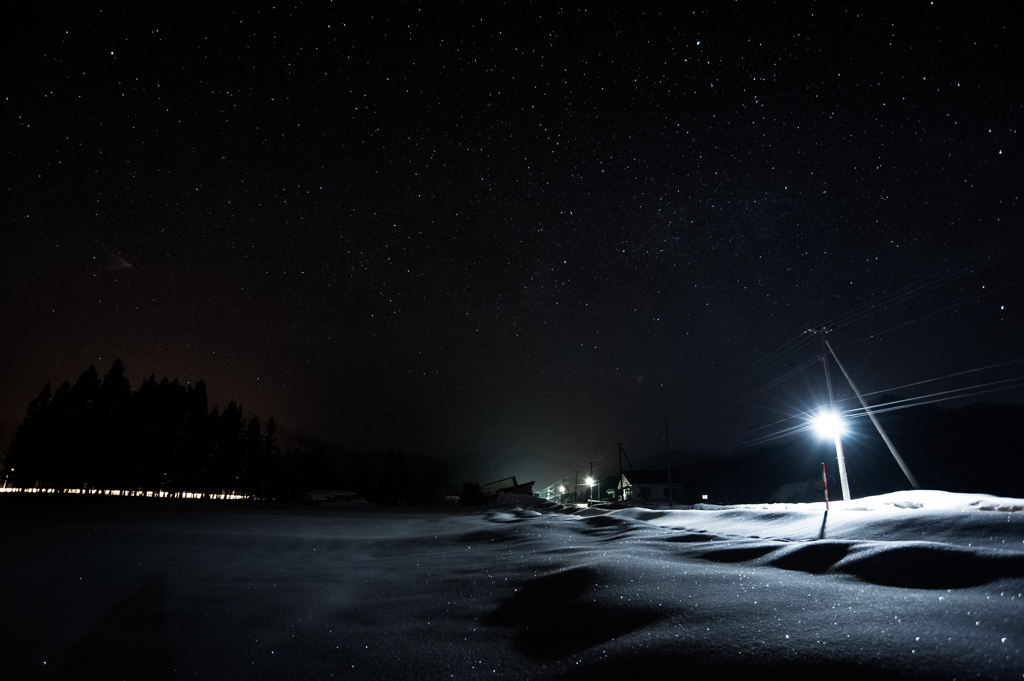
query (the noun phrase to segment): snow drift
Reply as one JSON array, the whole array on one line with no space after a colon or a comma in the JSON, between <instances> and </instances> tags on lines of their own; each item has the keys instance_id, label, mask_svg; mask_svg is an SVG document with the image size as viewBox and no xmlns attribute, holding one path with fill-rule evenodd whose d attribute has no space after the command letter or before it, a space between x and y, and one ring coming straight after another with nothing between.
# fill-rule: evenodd
<instances>
[{"instance_id":1,"label":"snow drift","mask_svg":"<svg viewBox=\"0 0 1024 681\"><path fill-rule=\"evenodd\" d=\"M137 505L131 514L104 506L4 515L1 527L12 558L0 567L8 598L0 620L12 678L99 678L119 674L171 678L603 678L650 673L826 675L831 678L1020 678L1024 670L1024 501L987 496L915 491L831 504L786 504L674 509L569 510L530 498L507 497L485 513L346 508L258 508Z\"/></svg>"}]
</instances>

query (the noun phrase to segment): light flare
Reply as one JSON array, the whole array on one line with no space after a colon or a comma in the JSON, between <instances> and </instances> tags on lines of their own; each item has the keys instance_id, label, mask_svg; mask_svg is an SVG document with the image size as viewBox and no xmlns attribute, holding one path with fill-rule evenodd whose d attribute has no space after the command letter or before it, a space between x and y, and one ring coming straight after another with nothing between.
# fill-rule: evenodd
<instances>
[{"instance_id":1,"label":"light flare","mask_svg":"<svg viewBox=\"0 0 1024 681\"><path fill-rule=\"evenodd\" d=\"M834 440L846 432L845 422L839 413L832 411L826 410L819 413L811 419L811 424L814 430L822 437Z\"/></svg>"}]
</instances>

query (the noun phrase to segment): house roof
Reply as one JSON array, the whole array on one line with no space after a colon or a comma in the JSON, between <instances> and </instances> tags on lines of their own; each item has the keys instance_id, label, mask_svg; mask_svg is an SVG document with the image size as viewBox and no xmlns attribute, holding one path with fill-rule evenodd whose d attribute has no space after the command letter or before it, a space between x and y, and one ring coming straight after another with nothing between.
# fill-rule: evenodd
<instances>
[{"instance_id":1,"label":"house roof","mask_svg":"<svg viewBox=\"0 0 1024 681\"><path fill-rule=\"evenodd\" d=\"M485 494L490 493L496 493L501 490L508 488L517 486L517 482L515 476L511 476L503 479L485 484L480 486L481 492Z\"/></svg>"}]
</instances>

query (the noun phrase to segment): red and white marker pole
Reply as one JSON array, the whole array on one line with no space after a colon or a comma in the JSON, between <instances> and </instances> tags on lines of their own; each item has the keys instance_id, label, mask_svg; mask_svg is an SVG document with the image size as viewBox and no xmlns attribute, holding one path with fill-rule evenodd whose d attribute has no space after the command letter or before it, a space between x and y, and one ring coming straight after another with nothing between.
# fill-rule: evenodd
<instances>
[{"instance_id":1,"label":"red and white marker pole","mask_svg":"<svg viewBox=\"0 0 1024 681\"><path fill-rule=\"evenodd\" d=\"M825 463L822 463L822 469L824 485L824 492L826 507L826 513L829 508L828 494L827 487L827 479L825 467Z\"/></svg>"}]
</instances>

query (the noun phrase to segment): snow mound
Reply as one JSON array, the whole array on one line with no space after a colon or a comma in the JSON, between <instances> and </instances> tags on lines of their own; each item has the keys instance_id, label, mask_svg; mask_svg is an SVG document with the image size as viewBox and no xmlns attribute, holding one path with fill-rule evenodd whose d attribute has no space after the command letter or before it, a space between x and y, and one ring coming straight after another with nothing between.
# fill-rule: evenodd
<instances>
[{"instance_id":1,"label":"snow mound","mask_svg":"<svg viewBox=\"0 0 1024 681\"><path fill-rule=\"evenodd\" d=\"M778 568L818 575L847 575L875 585L922 589L951 589L978 586L998 580L1024 580L1024 516L1018 512L1024 507L1022 500L928 490L886 494L832 505L827 513L822 504L770 504L672 510L628 508L602 519L600 529L607 535L611 527L624 535L644 523L673 531L662 539L699 558L714 562Z\"/></svg>"},{"instance_id":2,"label":"snow mound","mask_svg":"<svg viewBox=\"0 0 1024 681\"><path fill-rule=\"evenodd\" d=\"M836 563L829 572L850 574L877 585L927 589L947 589L977 586L1001 579L1024 579L1024 554L980 548L966 548L931 542L899 542L894 544L875 542L867 542L850 547L849 555Z\"/></svg>"},{"instance_id":3,"label":"snow mound","mask_svg":"<svg viewBox=\"0 0 1024 681\"><path fill-rule=\"evenodd\" d=\"M833 500L829 503L830 510L860 510L873 511L882 510L886 507L918 510L945 511L996 510L1008 512L1018 512L1024 509L1024 501L984 494L958 493L936 490L909 490L855 499L848 502ZM804 504L788 503L764 504L748 504L729 506L714 506L699 503L693 507L707 510L742 509L771 510L805 508L825 511L825 501Z\"/></svg>"},{"instance_id":4,"label":"snow mound","mask_svg":"<svg viewBox=\"0 0 1024 681\"><path fill-rule=\"evenodd\" d=\"M576 654L648 626L665 617L657 609L640 605L624 607L607 599L595 598L592 593L597 586L610 580L607 571L584 566L567 569L527 581L515 593L482 619L484 625L514 629L513 644L517 650L533 658L547 662Z\"/></svg>"},{"instance_id":5,"label":"snow mound","mask_svg":"<svg viewBox=\"0 0 1024 681\"><path fill-rule=\"evenodd\" d=\"M508 678L531 680L670 677L680 671L708 678L1020 678L1024 655L1024 513L1012 510L1024 501L979 495L909 492L832 505L780 504L701 508L566 509L525 498L505 499L484 514L410 509L374 509L340 514L319 506L225 508L159 504L123 512L118 507L66 500L66 506L43 514L2 514L7 561L0 563L7 601L0 612L7 678L38 678L43 661L50 661L58 677L109 678L91 663L139 662L137 676L159 676L171 654L179 676L237 678L239 659L251 660L266 678L325 678L422 680Z\"/></svg>"},{"instance_id":6,"label":"snow mound","mask_svg":"<svg viewBox=\"0 0 1024 681\"><path fill-rule=\"evenodd\" d=\"M853 576L875 585L922 589L950 589L977 586L1001 579L1024 579L1024 553L978 548L966 548L935 542L858 542L825 540L794 545L779 542L737 543L698 552L700 558L723 563L747 563L815 574L841 574Z\"/></svg>"}]
</instances>

